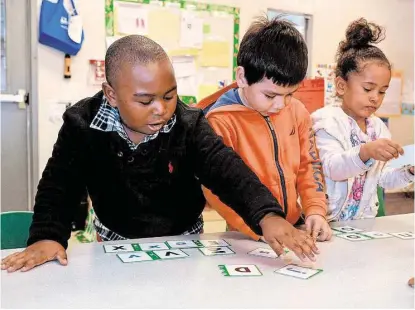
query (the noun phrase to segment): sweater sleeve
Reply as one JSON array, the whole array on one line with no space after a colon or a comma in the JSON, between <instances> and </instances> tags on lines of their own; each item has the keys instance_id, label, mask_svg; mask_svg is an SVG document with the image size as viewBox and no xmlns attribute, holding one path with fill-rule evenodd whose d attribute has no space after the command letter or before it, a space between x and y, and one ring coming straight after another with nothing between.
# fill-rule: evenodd
<instances>
[{"instance_id":1,"label":"sweater sleeve","mask_svg":"<svg viewBox=\"0 0 415 310\"><path fill-rule=\"evenodd\" d=\"M262 231L259 225L260 220L268 213L274 213L285 218L285 215L282 208L269 190L262 184L258 178L232 149L224 144L222 138L217 136L204 117L201 112L195 125L192 137L191 146L192 154L194 159L195 171L202 184L211 190L223 202L237 212L256 234L262 235Z\"/></svg>"},{"instance_id":2,"label":"sweater sleeve","mask_svg":"<svg viewBox=\"0 0 415 310\"><path fill-rule=\"evenodd\" d=\"M67 248L71 230L71 221L73 217L73 212L79 203L86 188L83 178L81 161L82 155L82 129L75 125L77 121L76 117L70 114L68 109L63 116L64 122L59 132L57 140L54 146L51 158L48 161L41 178L35 200L33 220L30 229L29 238L27 244L30 245L38 241L45 240L52 240L60 243L63 247Z\"/></svg>"},{"instance_id":3,"label":"sweater sleeve","mask_svg":"<svg viewBox=\"0 0 415 310\"><path fill-rule=\"evenodd\" d=\"M360 149L361 145L356 146L348 150L344 150L341 144L332 135L328 134L325 130L321 129L316 132L315 137L323 168L324 175L334 181L343 181L352 178L369 170L371 167L370 161L365 164L360 158Z\"/></svg>"}]
</instances>

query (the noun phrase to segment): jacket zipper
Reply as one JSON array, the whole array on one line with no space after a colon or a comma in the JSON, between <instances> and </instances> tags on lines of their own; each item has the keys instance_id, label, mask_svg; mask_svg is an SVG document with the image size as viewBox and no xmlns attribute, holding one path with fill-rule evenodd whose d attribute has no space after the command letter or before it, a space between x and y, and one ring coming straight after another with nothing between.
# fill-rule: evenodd
<instances>
[{"instance_id":1,"label":"jacket zipper","mask_svg":"<svg viewBox=\"0 0 415 310\"><path fill-rule=\"evenodd\" d=\"M264 117L269 128L270 129L273 141L274 153L274 158L277 169L280 177L282 190L283 198L283 210L286 215L288 215L287 212L287 196L285 179L282 168L281 168L278 157L278 144L276 134L273 127L271 122L270 121L269 116L262 116Z\"/></svg>"}]
</instances>

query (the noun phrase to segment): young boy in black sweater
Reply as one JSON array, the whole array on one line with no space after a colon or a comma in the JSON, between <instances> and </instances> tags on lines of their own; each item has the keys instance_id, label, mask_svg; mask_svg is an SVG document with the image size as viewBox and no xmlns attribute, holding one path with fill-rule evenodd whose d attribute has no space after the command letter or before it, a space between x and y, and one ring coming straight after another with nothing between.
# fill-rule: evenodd
<instances>
[{"instance_id":1,"label":"young boy in black sweater","mask_svg":"<svg viewBox=\"0 0 415 310\"><path fill-rule=\"evenodd\" d=\"M51 260L57 260L63 265L67 264L66 248L70 234L72 213L86 187L92 200L97 219L95 225L100 238L105 241L195 233L200 233L203 226L201 216L205 203L201 185L205 186L239 214L257 234L261 235L279 255L283 252L283 246L290 248L303 260L307 258L314 260L318 250L312 238L305 233L296 229L284 219L285 215L280 205L269 191L231 148L226 147L209 126L201 110L186 107L178 98L176 82L171 62L163 49L155 42L143 36L133 35L121 38L109 47L105 59L107 82L103 83L103 90L92 97L83 99L64 113L64 123L59 133L52 155L47 164L38 187L28 245L24 251L10 255L2 260L2 268L12 272L19 269L25 271Z\"/></svg>"}]
</instances>

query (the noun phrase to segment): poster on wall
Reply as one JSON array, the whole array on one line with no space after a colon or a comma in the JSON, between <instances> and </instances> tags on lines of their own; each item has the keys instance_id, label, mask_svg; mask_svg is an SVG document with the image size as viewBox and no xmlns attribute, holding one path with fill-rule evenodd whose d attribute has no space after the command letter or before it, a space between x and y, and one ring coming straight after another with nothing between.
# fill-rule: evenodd
<instances>
[{"instance_id":1,"label":"poster on wall","mask_svg":"<svg viewBox=\"0 0 415 310\"><path fill-rule=\"evenodd\" d=\"M335 64L317 64L314 69L314 78L324 78L324 94L325 92L324 99L325 105L331 105L335 104L337 105L341 104L341 99L337 97L336 93L335 84Z\"/></svg>"}]
</instances>

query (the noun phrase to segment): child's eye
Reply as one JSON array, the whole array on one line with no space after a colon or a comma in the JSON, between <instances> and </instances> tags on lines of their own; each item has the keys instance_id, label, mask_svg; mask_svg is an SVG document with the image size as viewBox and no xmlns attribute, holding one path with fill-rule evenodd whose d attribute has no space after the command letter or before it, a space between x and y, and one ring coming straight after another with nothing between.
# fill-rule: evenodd
<instances>
[{"instance_id":1,"label":"child's eye","mask_svg":"<svg viewBox=\"0 0 415 310\"><path fill-rule=\"evenodd\" d=\"M372 90L370 89L364 88L365 92L370 92Z\"/></svg>"},{"instance_id":2,"label":"child's eye","mask_svg":"<svg viewBox=\"0 0 415 310\"><path fill-rule=\"evenodd\" d=\"M387 93L384 91L378 92L382 95L385 95Z\"/></svg>"},{"instance_id":3,"label":"child's eye","mask_svg":"<svg viewBox=\"0 0 415 310\"><path fill-rule=\"evenodd\" d=\"M144 102L142 102L140 101L141 104L145 105L149 105L154 101L152 100Z\"/></svg>"},{"instance_id":4,"label":"child's eye","mask_svg":"<svg viewBox=\"0 0 415 310\"><path fill-rule=\"evenodd\" d=\"M270 96L266 94L265 93L265 97L269 99L273 99L276 97L274 96Z\"/></svg>"},{"instance_id":5,"label":"child's eye","mask_svg":"<svg viewBox=\"0 0 415 310\"><path fill-rule=\"evenodd\" d=\"M164 97L164 99L168 101L173 99L173 97Z\"/></svg>"}]
</instances>

